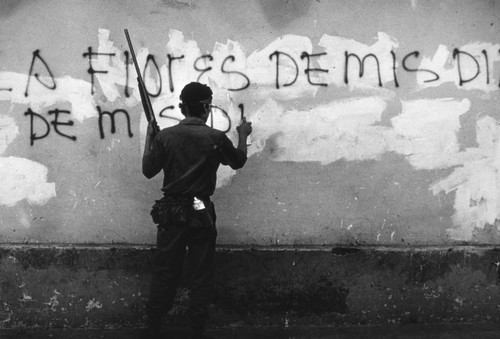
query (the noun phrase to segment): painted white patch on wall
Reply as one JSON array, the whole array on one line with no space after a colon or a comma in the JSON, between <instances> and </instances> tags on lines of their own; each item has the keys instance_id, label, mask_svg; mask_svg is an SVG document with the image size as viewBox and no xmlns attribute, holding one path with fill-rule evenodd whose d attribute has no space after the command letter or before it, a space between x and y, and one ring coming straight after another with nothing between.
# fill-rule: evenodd
<instances>
[{"instance_id":1,"label":"painted white patch on wall","mask_svg":"<svg viewBox=\"0 0 500 339\"><path fill-rule=\"evenodd\" d=\"M28 96L24 96L28 79L27 75L13 72L0 72L0 82L4 88L12 88L12 91L0 91L0 100L9 101L13 104L18 104L29 105L33 111L40 114L46 107L59 103L71 103L71 119L81 121L87 118L97 116L94 99L90 93L91 84L86 81L72 78L68 76L55 79L56 87L54 90L49 89L40 84L36 78L32 75L28 92ZM51 84L51 78L39 77L44 83Z\"/></svg>"},{"instance_id":2,"label":"painted white patch on wall","mask_svg":"<svg viewBox=\"0 0 500 339\"><path fill-rule=\"evenodd\" d=\"M417 169L429 169L446 168L456 164L446 160L459 149L456 133L460 127L459 117L470 109L469 100L437 99L406 101L401 102L402 113L391 120L392 126L378 125L387 105L386 99L382 96L369 97L335 101L315 107L308 111L285 110L283 106L273 100L268 100L252 117L254 128L254 143L250 149L250 155L261 152L267 140L274 136L276 144L275 161L317 161L323 164L328 164L343 158L350 161L376 159L386 152L394 152L406 156L411 164Z\"/></svg>"},{"instance_id":3,"label":"painted white patch on wall","mask_svg":"<svg viewBox=\"0 0 500 339\"><path fill-rule=\"evenodd\" d=\"M325 165L341 159L352 160L360 160L375 159L388 150L384 133L391 133L390 129L382 126L374 126L375 122L379 122L386 107L386 102L380 97L368 97L335 101L315 107L308 111L286 110L278 103L270 99L252 116L254 128L254 142L250 150L250 155L261 152L267 140L274 136L275 144L274 160L281 161L317 161Z\"/></svg>"},{"instance_id":4,"label":"painted white patch on wall","mask_svg":"<svg viewBox=\"0 0 500 339\"><path fill-rule=\"evenodd\" d=\"M25 199L31 204L43 205L50 199L56 196L55 183L47 183L47 177L48 169L44 166L28 159L20 158L12 157L0 158L0 189L0 205L13 206L17 203Z\"/></svg>"},{"instance_id":5,"label":"painted white patch on wall","mask_svg":"<svg viewBox=\"0 0 500 339\"><path fill-rule=\"evenodd\" d=\"M26 198L30 204L44 204L51 198L56 196L55 187L55 183L47 183L47 175L48 171L46 167L36 162L27 159L16 157L0 157L0 205L7 206L13 206ZM9 145L19 134L19 129L12 117L5 115L0 115L0 154L4 153ZM22 209L18 221L25 227L29 227L30 223Z\"/></svg>"},{"instance_id":6,"label":"painted white patch on wall","mask_svg":"<svg viewBox=\"0 0 500 339\"><path fill-rule=\"evenodd\" d=\"M459 150L459 144L457 138L457 133L460 129L460 116L468 112L470 108L470 101L466 99L460 100L449 98L441 99L422 99L402 102L402 114L393 118L391 122L397 135L397 140L392 145L391 150L406 156L409 162L417 169L440 169L455 166L454 156Z\"/></svg>"},{"instance_id":7,"label":"painted white patch on wall","mask_svg":"<svg viewBox=\"0 0 500 339\"><path fill-rule=\"evenodd\" d=\"M122 61L123 55L123 51L114 46L114 43L109 40L110 31L105 29L99 29L98 34L98 39L99 43L98 47L97 56L92 59L93 68L97 70L105 70L107 73L96 73L96 77L98 80L103 93L109 101L113 102L124 94L119 92L117 85L124 86L126 85L126 64ZM137 88L137 85L134 77L130 87ZM115 56L110 56L113 52Z\"/></svg>"},{"instance_id":8,"label":"painted white patch on wall","mask_svg":"<svg viewBox=\"0 0 500 339\"><path fill-rule=\"evenodd\" d=\"M411 165L417 169L441 169L462 165L464 169L456 169L451 176L432 186L434 194L456 190L456 213L453 219L457 229L449 231L451 239L470 240L472 236L472 225L484 227L485 223L492 223L500 212L500 181L496 174L500 161L493 158L500 150L496 145L500 139L500 130L490 118L483 118L479 123L478 136L479 150L474 149L460 152L457 133L460 129L460 117L470 110L470 101L466 99L458 100L450 98L403 101L401 114L391 119L392 126L383 126L378 124L386 107L386 99L381 96L335 101L314 108L309 111L286 110L282 105L273 100L268 100L252 117L254 128L254 142L249 151L250 155L261 152L268 141L274 138L272 159L279 161L315 161L326 164L342 159L350 161L376 159L388 151L406 156ZM485 152L490 158L485 160ZM472 200L474 207L468 205Z\"/></svg>"},{"instance_id":9,"label":"painted white patch on wall","mask_svg":"<svg viewBox=\"0 0 500 339\"><path fill-rule=\"evenodd\" d=\"M0 154L4 153L8 146L16 137L19 133L19 129L14 120L11 116L0 115Z\"/></svg>"},{"instance_id":10,"label":"painted white patch on wall","mask_svg":"<svg viewBox=\"0 0 500 339\"><path fill-rule=\"evenodd\" d=\"M488 115L478 120L476 129L478 148L467 148L465 151L452 154L449 159L451 163L462 166L456 168L450 176L433 184L432 189L435 195L441 192L449 193L455 190L455 212L452 219L457 228L448 230L452 239L465 240L471 240L474 228L483 229L486 224L495 225L500 216L500 127L497 121Z\"/></svg>"}]
</instances>

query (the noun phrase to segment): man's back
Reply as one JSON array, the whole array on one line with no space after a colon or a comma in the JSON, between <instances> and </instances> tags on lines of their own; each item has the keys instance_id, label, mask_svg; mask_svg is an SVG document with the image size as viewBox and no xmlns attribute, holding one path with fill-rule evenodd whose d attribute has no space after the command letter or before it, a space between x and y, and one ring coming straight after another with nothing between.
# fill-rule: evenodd
<instances>
[{"instance_id":1,"label":"man's back","mask_svg":"<svg viewBox=\"0 0 500 339\"><path fill-rule=\"evenodd\" d=\"M163 168L164 173L163 190L165 195L211 196L215 190L216 182L216 173L220 164L228 165L235 169L241 168L246 163L246 155L240 150L235 148L224 133L208 126L200 119L195 117L187 117L177 125L163 130L156 136L153 146L148 170L155 174Z\"/></svg>"}]
</instances>

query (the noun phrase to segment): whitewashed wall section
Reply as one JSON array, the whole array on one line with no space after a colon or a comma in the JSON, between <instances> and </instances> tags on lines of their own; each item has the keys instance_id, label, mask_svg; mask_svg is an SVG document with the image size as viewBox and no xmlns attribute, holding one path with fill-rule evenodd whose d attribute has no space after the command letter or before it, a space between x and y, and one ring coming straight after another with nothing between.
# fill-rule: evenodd
<instances>
[{"instance_id":1,"label":"whitewashed wall section","mask_svg":"<svg viewBox=\"0 0 500 339\"><path fill-rule=\"evenodd\" d=\"M254 125L250 155L261 152L270 136L275 136L279 150L273 160L279 161L332 163L340 159L351 161L378 159L385 153L392 152L403 155L414 168L428 170L454 168L450 175L434 182L429 188L435 194L455 192L454 228L448 231L453 240L471 240L473 228L495 223L500 217L499 142L500 130L495 119L487 112L477 118L477 147L462 149L457 138L461 128L460 117L469 111L471 102L458 93L462 91L476 91L487 101L499 89L498 78L499 44L474 42L452 49L444 44L430 54L416 50L400 56L397 38L380 32L370 46L344 37L324 35L316 47L306 36L288 35L282 36L263 48L249 53L239 42L216 43L212 51L202 52L195 41L186 39L181 31L170 30L163 56L150 56L147 48L136 47L139 63L145 67L144 77L149 91L156 96L151 99L161 127L174 125L181 117L177 107L179 94L184 84L196 80L207 83L215 90L214 102L223 110L215 110L210 123L235 138L235 128L243 113ZM0 101L28 106L32 113L39 112L58 103L70 103L70 115L61 115L59 122L52 126L70 139L79 126L66 124L69 120L78 122L97 117L95 91L101 91L108 102L119 102L129 108L140 104L133 68L123 42L110 41L110 31L101 28L98 33L99 46L96 51L89 51L88 60L94 80L65 77L53 78L50 72L50 55L34 54L29 75L6 71L0 72ZM0 160L0 205L12 206L25 199L31 204L42 204L56 197L56 182L47 182L47 167L22 156L2 156ZM21 137L15 121L7 111L0 114L0 156L15 138ZM456 89L457 97L431 97L423 90L451 84ZM34 147L45 131L38 116L26 114L26 119L32 118L31 141ZM381 123L388 105L395 102L400 106L400 112L386 123ZM236 173L223 167L219 174L219 185L225 185ZM413 93L416 99L404 100L397 95L402 88ZM344 90L343 95L320 95L326 88ZM146 122L143 116L140 128L141 145L145 134Z\"/></svg>"}]
</instances>

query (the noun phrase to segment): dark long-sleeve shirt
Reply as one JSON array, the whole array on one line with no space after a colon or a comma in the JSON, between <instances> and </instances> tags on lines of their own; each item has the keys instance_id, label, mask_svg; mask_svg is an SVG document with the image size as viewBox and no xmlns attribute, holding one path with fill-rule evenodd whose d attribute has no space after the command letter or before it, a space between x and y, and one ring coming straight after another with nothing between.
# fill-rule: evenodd
<instances>
[{"instance_id":1,"label":"dark long-sleeve shirt","mask_svg":"<svg viewBox=\"0 0 500 339\"><path fill-rule=\"evenodd\" d=\"M151 151L143 157L143 171L145 176L149 178L153 177L163 169L164 177L162 190L165 195L212 196L216 186L216 173L220 164L227 165L234 169L242 168L248 158L243 151L234 146L225 133L207 126L201 119L194 117L187 117L177 125L162 130L154 139Z\"/></svg>"}]
</instances>

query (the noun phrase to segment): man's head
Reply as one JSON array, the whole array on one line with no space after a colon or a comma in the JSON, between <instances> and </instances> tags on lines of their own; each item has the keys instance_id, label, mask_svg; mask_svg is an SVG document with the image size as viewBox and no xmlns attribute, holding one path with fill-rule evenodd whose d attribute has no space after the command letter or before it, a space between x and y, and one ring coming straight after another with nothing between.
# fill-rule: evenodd
<instances>
[{"instance_id":1,"label":"man's head","mask_svg":"<svg viewBox=\"0 0 500 339\"><path fill-rule=\"evenodd\" d=\"M181 108L181 112L186 116L192 116L201 118L206 120L210 112L210 107L212 100L212 95L213 93L209 86L196 82L191 82L185 86L181 92L180 96L181 104L178 106Z\"/></svg>"}]
</instances>

